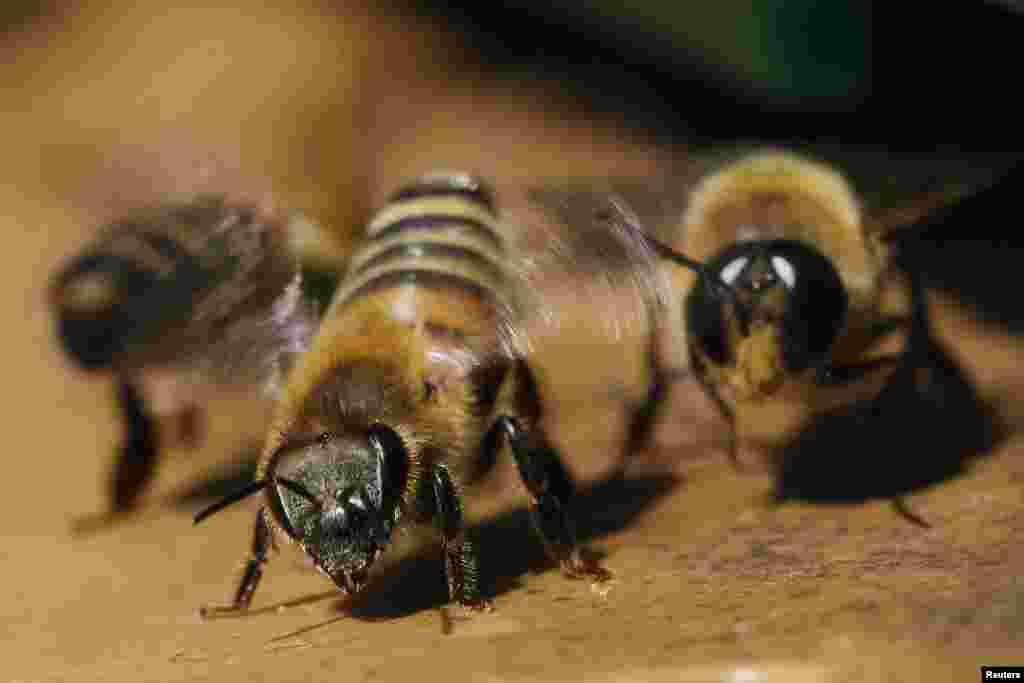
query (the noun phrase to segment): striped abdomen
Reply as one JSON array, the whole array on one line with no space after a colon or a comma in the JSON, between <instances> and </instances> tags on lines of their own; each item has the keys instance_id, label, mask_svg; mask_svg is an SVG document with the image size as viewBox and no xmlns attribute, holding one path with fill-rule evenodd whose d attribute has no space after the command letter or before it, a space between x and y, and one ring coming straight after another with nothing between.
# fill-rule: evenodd
<instances>
[{"instance_id":1,"label":"striped abdomen","mask_svg":"<svg viewBox=\"0 0 1024 683\"><path fill-rule=\"evenodd\" d=\"M497 218L491 194L473 178L460 175L432 175L399 190L369 224L365 243L353 256L347 276L332 305L329 317L343 315L347 308L370 297L377 299L378 308L397 320L478 338L499 334L512 323L509 277L503 265L506 255L504 241L497 228Z\"/></svg>"}]
</instances>

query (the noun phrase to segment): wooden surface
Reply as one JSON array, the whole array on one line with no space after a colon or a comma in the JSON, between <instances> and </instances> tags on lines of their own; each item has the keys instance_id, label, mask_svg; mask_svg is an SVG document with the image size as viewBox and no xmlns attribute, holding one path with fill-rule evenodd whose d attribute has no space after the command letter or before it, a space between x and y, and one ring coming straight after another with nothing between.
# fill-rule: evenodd
<instances>
[{"instance_id":1,"label":"wooden surface","mask_svg":"<svg viewBox=\"0 0 1024 683\"><path fill-rule=\"evenodd\" d=\"M86 238L93 226L125 205L174 191L219 188L304 206L340 232L397 179L428 167L467 167L512 180L541 176L634 175L657 172L670 154L606 123L580 123L571 101L521 85L476 82L448 88L416 75L450 59L416 60L432 47L364 17L336 19L285 10L136 10L115 4L81 12L29 34L7 37L0 73L5 99L0 196L8 242L1 297L10 317L4 337L7 391L3 393L7 482L0 517L4 577L1 679L16 681L354 680L839 681L975 680L981 664L1024 663L1024 548L1024 467L1019 436L1024 359L1018 343L972 324L955 306L941 303L942 336L1012 425L1009 438L963 478L911 498L912 507L935 525L923 531L895 517L889 506L768 508L766 474L733 472L722 450L724 431L694 387L680 386L653 448L620 484L602 480L618 453L622 396L638 389L639 345L563 334L548 343L540 360L557 392L550 425L583 484L580 525L616 576L603 587L566 580L546 564L524 516L525 495L504 462L472 503L482 536L484 572L496 596L496 610L441 633L438 612L445 593L438 553L411 537L392 554L366 598L349 613L323 580L288 553L272 561L249 618L200 623L196 607L228 598L249 544L252 506L241 505L194 530L186 510L164 510L93 538L71 539L69 521L102 506L102 481L117 437L108 385L67 368L52 340L42 294L48 273ZM258 433L263 409L220 396L212 403L212 436L200 453L177 453L162 466L158 492L170 491L233 451L243 433ZM278 609L274 606L327 592L330 599ZM896 439L893 458L913 448L913 439ZM580 329L602 310L580 310Z\"/></svg>"}]
</instances>

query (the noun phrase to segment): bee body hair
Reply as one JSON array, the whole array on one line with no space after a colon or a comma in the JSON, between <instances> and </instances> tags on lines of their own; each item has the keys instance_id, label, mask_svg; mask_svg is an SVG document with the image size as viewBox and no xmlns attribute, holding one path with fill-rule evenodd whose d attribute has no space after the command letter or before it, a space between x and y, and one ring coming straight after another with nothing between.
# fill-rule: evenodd
<instances>
[{"instance_id":1,"label":"bee body hair","mask_svg":"<svg viewBox=\"0 0 1024 683\"><path fill-rule=\"evenodd\" d=\"M722 165L695 183L673 237L649 237L669 274L669 300L651 333L648 355L651 377L646 401L634 408L626 439L626 454L646 445L667 383L672 377L693 376L728 424L730 458L738 465L738 443L762 446L774 471L777 499L850 501L905 494L949 475L932 462L961 464L988 440L985 412L967 380L935 340L920 274L897 269L895 251L914 226L885 223L894 218L917 220L953 194L931 190L909 202L902 198L906 210L887 210L871 204L870 196L834 168L786 150L766 149ZM901 414L920 420L932 452L896 466L874 452L880 446L871 439L893 442L893 434L877 435L873 425L899 424ZM930 422L959 423L961 417L971 438L931 437L947 426ZM942 378L942 387L915 380L917 375Z\"/></svg>"},{"instance_id":2,"label":"bee body hair","mask_svg":"<svg viewBox=\"0 0 1024 683\"><path fill-rule=\"evenodd\" d=\"M567 573L607 575L578 557L567 505L572 489L570 478L539 427L541 408L531 370L513 339L521 322L520 274L505 267L507 249L492 196L477 179L467 175L432 174L400 189L370 222L364 242L352 254L348 271L325 315L310 349L294 370L280 401L261 457L256 484L240 496L263 489L265 501L257 538L268 528L282 541L298 543L321 571L349 594L360 589L373 563L402 525L434 521L441 535L451 599L481 610L489 605L478 589L477 545L465 527L461 492L491 467L504 439L509 445L531 497L531 513L545 544ZM258 541L234 603L222 610L245 610L259 577L267 542Z\"/></svg>"}]
</instances>

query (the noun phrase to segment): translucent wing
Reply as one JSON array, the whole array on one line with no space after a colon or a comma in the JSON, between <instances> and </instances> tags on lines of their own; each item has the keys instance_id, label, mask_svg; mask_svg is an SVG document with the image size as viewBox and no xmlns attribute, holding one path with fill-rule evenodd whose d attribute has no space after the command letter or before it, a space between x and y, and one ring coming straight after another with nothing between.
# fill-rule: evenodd
<instances>
[{"instance_id":1,"label":"translucent wing","mask_svg":"<svg viewBox=\"0 0 1024 683\"><path fill-rule=\"evenodd\" d=\"M656 324L671 333L662 349L673 368L687 368L682 302L696 279L693 272L662 262L645 239L646 235L684 253L686 215L698 184L721 167L757 152L782 150L826 164L852 184L866 237L897 229L988 185L1012 161L1012 155L960 155L956 149L940 149L923 154L901 154L878 147L799 143L782 146L749 141L727 146L693 147L657 177L545 182L517 193L502 191L502 199L520 236L522 278L527 284L527 333L517 342L528 347L539 337L585 326L611 342L645 334Z\"/></svg>"},{"instance_id":2,"label":"translucent wing","mask_svg":"<svg viewBox=\"0 0 1024 683\"><path fill-rule=\"evenodd\" d=\"M352 247L351 241L343 241L301 212L296 211L289 215L287 223L287 249L298 261L301 274L303 297L316 309L317 319L330 303L346 271Z\"/></svg>"},{"instance_id":3,"label":"translucent wing","mask_svg":"<svg viewBox=\"0 0 1024 683\"><path fill-rule=\"evenodd\" d=\"M617 344L646 334L652 322L652 312L667 303L670 285L659 268L656 255L645 238L640 218L611 185L590 186L551 183L525 189L511 202L507 193L503 195L506 221L514 224L517 275L525 291L520 302L526 335L518 341L520 351L531 352L534 340L541 336L586 333L597 343Z\"/></svg>"},{"instance_id":4,"label":"translucent wing","mask_svg":"<svg viewBox=\"0 0 1024 683\"><path fill-rule=\"evenodd\" d=\"M211 294L212 305L225 307L220 326L203 325L202 307L193 312L186 329L198 339L186 363L200 380L228 384L243 384L260 387L270 397L275 397L283 387L288 372L298 357L309 349L321 316L343 276L345 263L341 253L328 247L321 229L301 213L293 213L282 219L283 239L274 244L272 260L288 263L292 276L286 287L278 287L271 298L256 298L256 306L248 306L246 296L227 297L228 289L222 288ZM238 288L255 293L271 276L269 268L254 268Z\"/></svg>"},{"instance_id":5,"label":"translucent wing","mask_svg":"<svg viewBox=\"0 0 1024 683\"><path fill-rule=\"evenodd\" d=\"M316 227L299 214L288 216L216 195L194 195L170 199L153 207L137 210L103 227L98 236L56 274L51 285L51 299L64 349L85 367L130 375L149 369L172 369L194 380L265 386L273 393L294 356L305 351L315 330L319 303L328 296L344 268L335 254L312 261Z\"/></svg>"},{"instance_id":6,"label":"translucent wing","mask_svg":"<svg viewBox=\"0 0 1024 683\"><path fill-rule=\"evenodd\" d=\"M132 211L105 226L96 239L69 261L53 278L49 291L58 334L63 350L83 368L107 374L118 382L118 403L125 433L114 468L109 509L104 515L83 518L75 524L79 532L98 530L137 506L159 460L158 422L184 446L195 447L200 443L205 400L197 384L230 384L243 387L245 399L252 407L267 407L266 400L276 395L295 359L309 347L318 322L317 299L305 290L295 238L303 235L308 249L310 228L301 216L287 216L255 204L214 195L193 195L166 200L146 209ZM328 258L318 261L322 289L330 290L339 273Z\"/></svg>"}]
</instances>

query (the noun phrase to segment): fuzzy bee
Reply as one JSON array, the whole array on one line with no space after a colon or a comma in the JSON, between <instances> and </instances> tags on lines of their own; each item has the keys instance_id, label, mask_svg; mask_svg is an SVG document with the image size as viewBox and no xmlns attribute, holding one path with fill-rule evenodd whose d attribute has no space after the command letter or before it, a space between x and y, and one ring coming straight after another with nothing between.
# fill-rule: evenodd
<instances>
[{"instance_id":1,"label":"fuzzy bee","mask_svg":"<svg viewBox=\"0 0 1024 683\"><path fill-rule=\"evenodd\" d=\"M259 394L272 395L295 356L305 350L316 326L313 301L303 293L299 264L290 244L300 235L307 245L309 225L211 194L169 202L137 212L104 227L99 237L68 263L53 278L49 292L58 337L64 351L82 369L115 377L118 403L125 434L110 482L110 509L104 514L79 520L77 531L91 531L136 508L158 462L160 422L176 422L178 441L194 447L201 438L200 411L190 397L189 385L197 380L254 387Z\"/></svg>"},{"instance_id":2,"label":"fuzzy bee","mask_svg":"<svg viewBox=\"0 0 1024 683\"><path fill-rule=\"evenodd\" d=\"M294 371L279 404L254 484L197 515L196 523L225 506L262 490L265 502L257 515L252 554L231 604L203 610L209 616L247 609L272 548L279 541L298 544L319 570L347 594L355 594L366 584L371 567L403 526L434 521L442 541L450 600L470 609L487 609L489 603L480 592L478 547L464 526L463 491L483 474L503 444L508 444L530 498L530 514L547 550L568 576L605 579L608 572L579 555L569 508L574 484L540 425L542 409L537 382L518 337L529 297L517 264L525 263L502 229L494 193L473 176L435 172L400 189L369 223L365 240L352 255L348 271L326 313L311 348Z\"/></svg>"},{"instance_id":3,"label":"fuzzy bee","mask_svg":"<svg viewBox=\"0 0 1024 683\"><path fill-rule=\"evenodd\" d=\"M907 391L922 373L940 376L961 393L958 405L976 408L968 382L933 338L921 283L914 273L903 274L892 265L892 232L949 198L940 193L921 198L916 210L868 213L852 183L832 166L787 151L767 150L745 155L702 177L692 190L674 234L646 235L664 265L659 282L663 302L648 353L651 379L647 396L632 412L627 429L626 453L643 448L648 443L671 383L679 377L694 377L729 425L729 457L737 464L740 442L749 439L768 443L778 454L777 497L824 501L861 500L874 497L892 497L900 513L918 523L924 522L905 509L899 496L931 480L920 472L934 466L940 479L956 469L963 456L915 458L904 464L879 462L877 469L865 466L876 446L854 438L863 450L841 460L807 447L819 426L843 424L848 436L883 409L907 417L921 392ZM598 218L640 227L638 218L617 198L600 210ZM948 392L929 405L950 409L954 402ZM786 450L796 433L798 448ZM894 341L899 333L905 338L901 349Z\"/></svg>"}]
</instances>

